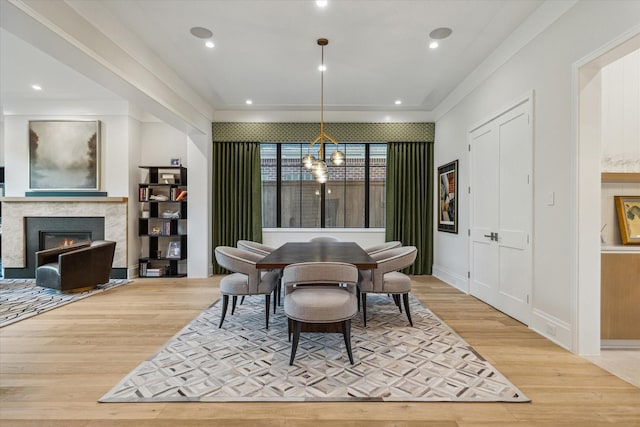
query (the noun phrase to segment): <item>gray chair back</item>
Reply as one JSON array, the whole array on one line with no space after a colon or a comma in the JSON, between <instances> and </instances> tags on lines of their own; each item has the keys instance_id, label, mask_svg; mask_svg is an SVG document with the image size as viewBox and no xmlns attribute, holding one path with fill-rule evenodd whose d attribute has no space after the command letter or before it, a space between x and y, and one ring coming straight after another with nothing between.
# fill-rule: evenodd
<instances>
[{"instance_id":1,"label":"gray chair back","mask_svg":"<svg viewBox=\"0 0 640 427\"><path fill-rule=\"evenodd\" d=\"M237 248L247 251L256 253L265 256L269 254L275 250L275 248L268 246L258 242L247 240L237 240Z\"/></svg>"},{"instance_id":2,"label":"gray chair back","mask_svg":"<svg viewBox=\"0 0 640 427\"><path fill-rule=\"evenodd\" d=\"M310 242L339 242L342 241L338 238L334 236L317 236L310 239Z\"/></svg>"},{"instance_id":3,"label":"gray chair back","mask_svg":"<svg viewBox=\"0 0 640 427\"><path fill-rule=\"evenodd\" d=\"M399 241L391 241L380 244L372 246L367 248L365 248L365 253L366 252L370 255L380 252L386 251L387 250L396 248L402 246L402 243Z\"/></svg>"},{"instance_id":4,"label":"gray chair back","mask_svg":"<svg viewBox=\"0 0 640 427\"><path fill-rule=\"evenodd\" d=\"M317 284L321 285L332 284L346 284L350 289L355 287L358 280L358 269L352 264L337 262L308 262L302 263L291 264L284 268L282 280L285 287L285 296L292 291L293 287L297 285L308 285Z\"/></svg>"}]
</instances>

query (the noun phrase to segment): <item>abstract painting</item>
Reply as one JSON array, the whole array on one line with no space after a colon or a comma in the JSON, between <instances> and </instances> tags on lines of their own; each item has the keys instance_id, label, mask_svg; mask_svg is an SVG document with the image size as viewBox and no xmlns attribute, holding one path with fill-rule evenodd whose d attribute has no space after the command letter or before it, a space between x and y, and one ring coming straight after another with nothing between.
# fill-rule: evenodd
<instances>
[{"instance_id":1,"label":"abstract painting","mask_svg":"<svg viewBox=\"0 0 640 427\"><path fill-rule=\"evenodd\" d=\"M45 190L86 191L99 189L100 139L100 121L42 121L29 121L29 185L31 190Z\"/></svg>"}]
</instances>

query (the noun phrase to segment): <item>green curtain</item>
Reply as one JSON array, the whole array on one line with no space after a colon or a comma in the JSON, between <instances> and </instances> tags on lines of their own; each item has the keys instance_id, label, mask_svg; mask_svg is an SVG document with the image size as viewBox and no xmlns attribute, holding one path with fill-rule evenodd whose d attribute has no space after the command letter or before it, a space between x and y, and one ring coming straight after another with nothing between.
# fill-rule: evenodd
<instances>
[{"instance_id":1,"label":"green curtain","mask_svg":"<svg viewBox=\"0 0 640 427\"><path fill-rule=\"evenodd\" d=\"M432 273L433 249L433 143L404 142L406 143L387 143L386 211L386 241L398 240L407 246L416 246L418 251L415 263L405 271L409 274L419 275Z\"/></svg>"},{"instance_id":2,"label":"green curtain","mask_svg":"<svg viewBox=\"0 0 640 427\"><path fill-rule=\"evenodd\" d=\"M236 246L237 241L242 239L262 242L262 211L261 188L260 143L234 142L213 142L212 163L213 167L212 200L213 207L212 212L213 219L212 230L212 246ZM213 255L213 274L220 274L227 273L216 262Z\"/></svg>"}]
</instances>

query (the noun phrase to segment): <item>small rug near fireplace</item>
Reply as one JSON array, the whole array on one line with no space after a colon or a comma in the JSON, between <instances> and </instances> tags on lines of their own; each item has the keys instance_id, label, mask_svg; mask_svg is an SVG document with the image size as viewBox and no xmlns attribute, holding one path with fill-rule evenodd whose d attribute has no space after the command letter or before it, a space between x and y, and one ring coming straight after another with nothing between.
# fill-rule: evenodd
<instances>
[{"instance_id":1,"label":"small rug near fireplace","mask_svg":"<svg viewBox=\"0 0 640 427\"><path fill-rule=\"evenodd\" d=\"M154 355L140 365L103 397L99 402L115 402L326 401L437 401L460 402L529 402L528 398L440 319L413 297L410 301L414 327L409 326L406 318L386 295L369 295L368 300L368 325L364 329L360 315L352 321L352 344L355 365L350 365L341 334L302 333L294 365L289 367L290 344L288 340L287 321L281 306L271 319L269 331L264 328L264 298L248 297L232 316L228 314L222 328L218 328L220 312L220 300L208 308L169 341Z\"/></svg>"},{"instance_id":2,"label":"small rug near fireplace","mask_svg":"<svg viewBox=\"0 0 640 427\"><path fill-rule=\"evenodd\" d=\"M53 289L41 287L35 285L35 279L0 279L0 328L8 325L34 316L70 303L130 282L128 279L115 279L94 289L83 292L69 294L61 293Z\"/></svg>"}]
</instances>

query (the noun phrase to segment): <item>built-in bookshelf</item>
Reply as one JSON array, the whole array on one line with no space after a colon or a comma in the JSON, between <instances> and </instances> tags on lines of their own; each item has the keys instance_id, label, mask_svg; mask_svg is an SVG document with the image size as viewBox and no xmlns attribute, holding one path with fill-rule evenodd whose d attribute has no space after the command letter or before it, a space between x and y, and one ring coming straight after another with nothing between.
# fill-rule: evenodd
<instances>
[{"instance_id":1,"label":"built-in bookshelf","mask_svg":"<svg viewBox=\"0 0 640 427\"><path fill-rule=\"evenodd\" d=\"M141 256L139 260L139 277L182 277L187 275L187 168L180 166L139 166L147 172L146 181L138 185L138 197L140 208L138 224L138 231L141 242Z\"/></svg>"}]
</instances>

